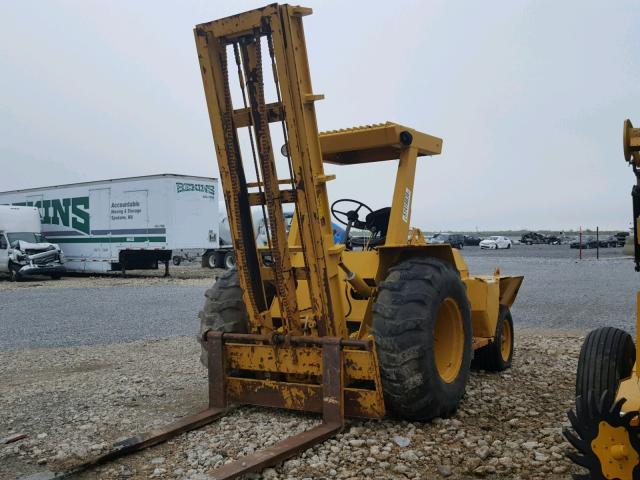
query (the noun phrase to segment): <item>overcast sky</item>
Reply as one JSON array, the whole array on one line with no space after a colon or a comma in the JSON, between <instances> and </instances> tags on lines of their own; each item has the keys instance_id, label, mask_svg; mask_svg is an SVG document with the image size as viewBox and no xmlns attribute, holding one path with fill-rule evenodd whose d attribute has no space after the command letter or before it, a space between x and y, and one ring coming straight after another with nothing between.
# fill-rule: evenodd
<instances>
[{"instance_id":1,"label":"overcast sky","mask_svg":"<svg viewBox=\"0 0 640 480\"><path fill-rule=\"evenodd\" d=\"M324 130L391 120L445 139L442 155L419 160L411 223L429 230L450 230L595 227L620 229L628 227L631 216L630 192L634 177L621 156L621 122L628 117L640 124L640 70L638 45L639 1L562 1L553 0L485 2L425 1L308 1L303 4L314 8L314 14L304 19L314 90L327 98L316 104L319 126ZM0 19L0 191L92 180L159 173L177 173L217 177L218 173L192 33L193 25L264 5L267 1L35 1L3 2ZM378 209L391 201L395 161L361 167L327 167L339 179L329 184L330 198L355 197Z\"/></svg>"}]
</instances>

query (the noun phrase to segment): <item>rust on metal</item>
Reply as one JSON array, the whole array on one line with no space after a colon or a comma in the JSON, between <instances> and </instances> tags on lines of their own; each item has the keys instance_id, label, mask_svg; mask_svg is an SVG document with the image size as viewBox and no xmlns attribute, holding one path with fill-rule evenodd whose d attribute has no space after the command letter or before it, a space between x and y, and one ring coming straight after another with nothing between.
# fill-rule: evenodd
<instances>
[{"instance_id":1,"label":"rust on metal","mask_svg":"<svg viewBox=\"0 0 640 480\"><path fill-rule=\"evenodd\" d=\"M280 462L337 434L344 427L344 403L341 392L343 388L342 351L339 337L325 337L326 340L322 348L323 367L321 399L323 418L323 423L309 430L285 439L270 447L247 456L242 457L211 472L211 476L217 480L224 480L236 478L244 474L257 471Z\"/></svg>"},{"instance_id":2,"label":"rust on metal","mask_svg":"<svg viewBox=\"0 0 640 480\"><path fill-rule=\"evenodd\" d=\"M320 376L322 372L322 352L320 348L313 346L279 346L235 343L225 343L225 354L229 369L314 376ZM346 377L353 380L373 380L376 375L372 351L344 349L343 354L343 363Z\"/></svg>"},{"instance_id":3,"label":"rust on metal","mask_svg":"<svg viewBox=\"0 0 640 480\"><path fill-rule=\"evenodd\" d=\"M214 331L208 331L205 335L207 340L208 376L209 408L219 408L224 409L227 405L225 389L225 372L223 333Z\"/></svg>"},{"instance_id":4,"label":"rust on metal","mask_svg":"<svg viewBox=\"0 0 640 480\"><path fill-rule=\"evenodd\" d=\"M63 479L90 469L97 466L129 454L164 442L172 438L185 432L199 428L212 422L226 413L226 409L209 408L197 414L185 417L175 422L160 428L151 430L129 438L114 444L111 450L107 452L75 466L70 469L52 475L47 478L51 479Z\"/></svg>"},{"instance_id":5,"label":"rust on metal","mask_svg":"<svg viewBox=\"0 0 640 480\"><path fill-rule=\"evenodd\" d=\"M223 333L224 342L260 342L283 343L286 335L275 333L271 335L255 334ZM329 337L303 336L289 336L289 342L293 345L315 345L320 346L331 341ZM362 340L341 338L340 343L342 347L362 348L366 350L371 350L373 341L369 340ZM214 331L210 330L208 336Z\"/></svg>"},{"instance_id":6,"label":"rust on metal","mask_svg":"<svg viewBox=\"0 0 640 480\"><path fill-rule=\"evenodd\" d=\"M300 383L232 377L227 377L227 393L229 401L278 408L284 408L302 411L321 413L323 405L322 386L318 384ZM384 403L377 390L371 389L344 387L345 416L361 418L381 418L385 415Z\"/></svg>"}]
</instances>

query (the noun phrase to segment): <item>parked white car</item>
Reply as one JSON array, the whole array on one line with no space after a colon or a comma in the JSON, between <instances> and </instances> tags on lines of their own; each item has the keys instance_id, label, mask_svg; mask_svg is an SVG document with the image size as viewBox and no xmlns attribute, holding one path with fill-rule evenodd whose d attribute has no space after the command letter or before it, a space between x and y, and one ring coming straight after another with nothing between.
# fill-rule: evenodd
<instances>
[{"instance_id":1,"label":"parked white car","mask_svg":"<svg viewBox=\"0 0 640 480\"><path fill-rule=\"evenodd\" d=\"M512 242L509 238L502 236L491 236L483 240L479 244L481 249L511 249Z\"/></svg>"}]
</instances>

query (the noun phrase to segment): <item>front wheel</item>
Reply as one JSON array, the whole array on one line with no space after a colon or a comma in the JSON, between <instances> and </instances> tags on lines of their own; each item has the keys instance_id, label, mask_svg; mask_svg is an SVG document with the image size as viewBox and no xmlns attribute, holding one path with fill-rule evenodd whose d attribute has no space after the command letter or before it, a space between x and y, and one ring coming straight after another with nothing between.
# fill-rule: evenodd
<instances>
[{"instance_id":1,"label":"front wheel","mask_svg":"<svg viewBox=\"0 0 640 480\"><path fill-rule=\"evenodd\" d=\"M507 247L505 248L510 249L511 248L511 244L507 244Z\"/></svg>"},{"instance_id":2,"label":"front wheel","mask_svg":"<svg viewBox=\"0 0 640 480\"><path fill-rule=\"evenodd\" d=\"M477 350L472 363L472 368L497 372L505 370L511 367L514 348L514 330L512 317L509 308L504 305L500 305L497 323L493 341L489 344Z\"/></svg>"},{"instance_id":3,"label":"front wheel","mask_svg":"<svg viewBox=\"0 0 640 480\"><path fill-rule=\"evenodd\" d=\"M455 267L447 262L432 258L412 258L403 261L390 269L385 281L380 284L378 297L373 307L373 329L378 355L380 372L386 405L391 412L400 417L411 420L425 421L437 417L445 417L453 414L465 392L472 354L472 333L470 309L465 287Z\"/></svg>"}]
</instances>

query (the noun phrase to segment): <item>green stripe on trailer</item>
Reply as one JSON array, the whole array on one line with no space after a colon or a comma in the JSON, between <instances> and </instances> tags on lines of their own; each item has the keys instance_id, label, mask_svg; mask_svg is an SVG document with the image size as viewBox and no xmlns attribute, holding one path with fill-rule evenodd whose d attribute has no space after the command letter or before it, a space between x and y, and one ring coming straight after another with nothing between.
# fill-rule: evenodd
<instances>
[{"instance_id":1,"label":"green stripe on trailer","mask_svg":"<svg viewBox=\"0 0 640 480\"><path fill-rule=\"evenodd\" d=\"M159 243L166 243L166 237L162 236L146 236L142 237L46 237L53 243L127 243L138 243L142 242Z\"/></svg>"}]
</instances>

